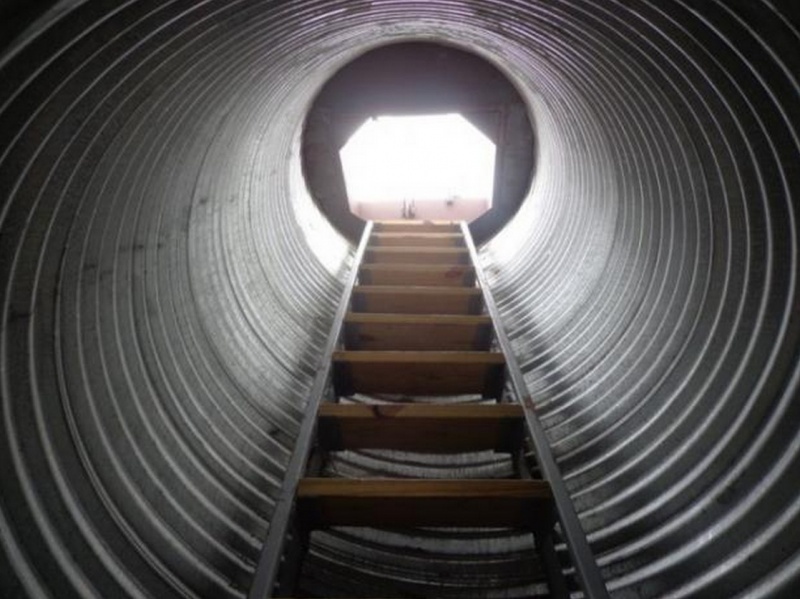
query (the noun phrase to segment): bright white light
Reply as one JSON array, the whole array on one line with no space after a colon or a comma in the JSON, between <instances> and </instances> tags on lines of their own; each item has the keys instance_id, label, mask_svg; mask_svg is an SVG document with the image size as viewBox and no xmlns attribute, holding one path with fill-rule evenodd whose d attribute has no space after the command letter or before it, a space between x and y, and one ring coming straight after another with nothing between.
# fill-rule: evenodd
<instances>
[{"instance_id":1,"label":"bright white light","mask_svg":"<svg viewBox=\"0 0 800 599\"><path fill-rule=\"evenodd\" d=\"M354 134L340 152L350 205L361 203L383 203L413 200L465 199L491 201L493 186L495 147L491 141L459 114L428 116L381 117L370 119Z\"/></svg>"}]
</instances>

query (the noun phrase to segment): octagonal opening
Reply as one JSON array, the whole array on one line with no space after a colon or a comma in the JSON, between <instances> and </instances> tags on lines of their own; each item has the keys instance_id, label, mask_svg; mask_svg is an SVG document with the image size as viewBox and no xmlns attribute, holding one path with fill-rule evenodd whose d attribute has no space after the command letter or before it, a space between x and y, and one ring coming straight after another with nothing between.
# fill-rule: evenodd
<instances>
[{"instance_id":1,"label":"octagonal opening","mask_svg":"<svg viewBox=\"0 0 800 599\"><path fill-rule=\"evenodd\" d=\"M409 116L382 116L369 119L361 125L342 148L340 153L350 211L358 217L366 220L407 219L473 221L491 208L494 183L496 145L460 113Z\"/></svg>"},{"instance_id":2,"label":"octagonal opening","mask_svg":"<svg viewBox=\"0 0 800 599\"><path fill-rule=\"evenodd\" d=\"M429 42L413 41L389 44L369 51L346 64L324 84L309 109L303 125L301 149L302 171L306 188L315 204L337 230L354 244L359 242L368 215L363 208L353 204L358 202L354 189L349 199L341 151L357 129L374 117L391 118L419 115L434 116L459 115L495 144L493 188L485 194L488 210L468 225L478 247L492 238L515 214L530 191L536 167L535 133L528 106L510 79L491 63L465 49ZM456 197L439 198L439 208L445 209L450 199L452 209L464 203ZM392 219L402 217L403 208L401 200L387 211ZM424 200L415 200L414 213L421 218L424 213ZM459 218L450 208L444 218ZM399 163L388 160L383 163L389 165Z\"/></svg>"}]
</instances>

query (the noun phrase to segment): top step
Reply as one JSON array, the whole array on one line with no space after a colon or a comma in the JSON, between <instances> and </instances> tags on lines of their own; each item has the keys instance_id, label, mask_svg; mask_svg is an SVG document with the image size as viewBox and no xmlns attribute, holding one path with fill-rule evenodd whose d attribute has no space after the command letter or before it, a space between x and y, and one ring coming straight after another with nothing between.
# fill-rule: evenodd
<instances>
[{"instance_id":1,"label":"top step","mask_svg":"<svg viewBox=\"0 0 800 599\"><path fill-rule=\"evenodd\" d=\"M374 232L382 233L460 233L460 226L458 223L449 221L378 221L374 223Z\"/></svg>"},{"instance_id":2,"label":"top step","mask_svg":"<svg viewBox=\"0 0 800 599\"><path fill-rule=\"evenodd\" d=\"M416 232L387 232L385 233L373 233L370 239L370 245L376 247L392 247L396 246L405 247L417 246L418 247L463 247L465 244L462 233Z\"/></svg>"}]
</instances>

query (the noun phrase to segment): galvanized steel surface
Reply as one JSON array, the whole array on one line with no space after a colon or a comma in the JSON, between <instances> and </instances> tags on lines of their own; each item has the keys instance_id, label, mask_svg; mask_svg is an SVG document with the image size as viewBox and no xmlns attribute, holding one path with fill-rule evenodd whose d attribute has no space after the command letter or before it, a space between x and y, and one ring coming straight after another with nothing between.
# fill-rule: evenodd
<instances>
[{"instance_id":1,"label":"galvanized steel surface","mask_svg":"<svg viewBox=\"0 0 800 599\"><path fill-rule=\"evenodd\" d=\"M428 37L480 52L509 74L529 101L539 140L535 186L518 216L481 253L501 311L584 525L615 596L793 596L800 586L800 434L796 207L800 184L800 44L796 10L790 2L522 1L222 1L88 0L57 13L0 59L0 146L3 432L0 438L0 536L7 566L0 569L2 595L77 597L241 597L247 589L352 251L320 216L304 189L296 153L303 113L325 78L352 57L379 43ZM380 577L405 581L419 593L465 595L474 583L485 596L521 596L531 591L522 564L526 542L510 535L489 534L457 549L447 535L400 536L347 531L317 544L315 590L328 593L361 577L379 589ZM451 579L426 580L419 567L429 556ZM359 461L382 469L380 455ZM485 467L478 457L464 469ZM485 552L498 559L483 567Z\"/></svg>"},{"instance_id":2,"label":"galvanized steel surface","mask_svg":"<svg viewBox=\"0 0 800 599\"><path fill-rule=\"evenodd\" d=\"M466 223L460 224L472 261L476 266L478 285L482 288L485 308L495 324L495 340L506 359L506 375L515 401L522 405L525 417L528 438L534 449L536 463L543 479L549 483L552 493L559 530L570 557L570 564L574 570L580 591L588 599L604 599L609 597L608 590L598 565L597 559L589 545L584 528L577 515L573 502L551 448L549 439L539 419L535 402L528 392L528 386L510 343L506 330L500 321L499 313L487 277L480 265L476 249ZM551 595L560 596L560 591L550 586ZM566 587L562 593L568 593Z\"/></svg>"}]
</instances>

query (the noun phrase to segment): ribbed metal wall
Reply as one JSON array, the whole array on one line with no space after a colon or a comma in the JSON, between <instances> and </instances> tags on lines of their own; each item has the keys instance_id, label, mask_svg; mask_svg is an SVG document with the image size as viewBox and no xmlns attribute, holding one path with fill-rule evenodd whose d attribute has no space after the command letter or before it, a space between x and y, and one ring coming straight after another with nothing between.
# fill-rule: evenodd
<instances>
[{"instance_id":1,"label":"ribbed metal wall","mask_svg":"<svg viewBox=\"0 0 800 599\"><path fill-rule=\"evenodd\" d=\"M2 404L0 534L6 564L0 564L0 595L11 597L240 597L247 587L351 250L323 220L304 189L297 154L303 113L326 78L353 56L377 44L420 37L455 43L481 53L507 72L528 99L539 138L537 177L521 213L482 252L511 334L608 583L617 596L794 597L800 585L800 399L797 199L800 195L800 37L792 1L404 1L89 0L64 2L0 57L0 280L2 284ZM362 570L398 559L395 577L408 572L388 537L364 540ZM515 572L498 572L493 596L516 596ZM488 538L484 550L514 552L513 541Z\"/></svg>"}]
</instances>

